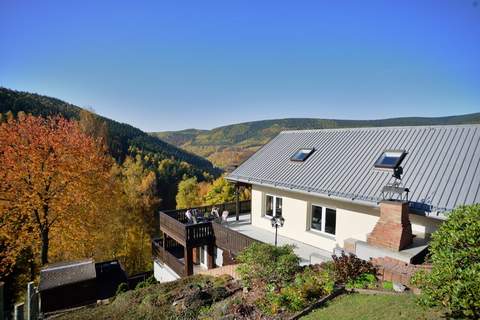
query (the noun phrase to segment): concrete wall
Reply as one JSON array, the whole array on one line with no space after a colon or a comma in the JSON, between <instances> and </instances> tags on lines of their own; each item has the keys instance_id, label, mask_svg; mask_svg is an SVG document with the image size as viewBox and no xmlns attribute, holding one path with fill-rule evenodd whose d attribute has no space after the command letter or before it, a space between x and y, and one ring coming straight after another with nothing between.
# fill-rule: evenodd
<instances>
[{"instance_id":1,"label":"concrete wall","mask_svg":"<svg viewBox=\"0 0 480 320\"><path fill-rule=\"evenodd\" d=\"M379 217L379 208L377 207L341 201L326 197L321 197L281 190L263 186L252 185L252 225L272 231L271 223L269 218L265 217L266 199L266 194L283 197L283 205L282 214L285 219L284 227L278 229L279 234L331 252L337 246L343 247L344 240L348 238L354 238L359 240L366 241L368 233L372 231ZM336 236L318 232L314 230L310 230L311 212L311 208L312 204L334 209L336 209ZM411 214L410 217L412 225L412 229L414 233L430 233L437 229L440 222L433 219Z\"/></svg>"},{"instance_id":2,"label":"concrete wall","mask_svg":"<svg viewBox=\"0 0 480 320\"><path fill-rule=\"evenodd\" d=\"M158 261L153 260L153 266L154 276L157 281L162 283L164 282L168 282L176 280L180 278L176 273L167 266L158 262Z\"/></svg>"}]
</instances>

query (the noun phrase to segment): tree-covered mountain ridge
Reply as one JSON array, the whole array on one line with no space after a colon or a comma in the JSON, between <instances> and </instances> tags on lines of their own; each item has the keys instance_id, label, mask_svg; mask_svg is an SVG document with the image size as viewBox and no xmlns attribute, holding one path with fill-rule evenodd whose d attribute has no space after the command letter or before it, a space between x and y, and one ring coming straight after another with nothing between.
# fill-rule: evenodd
<instances>
[{"instance_id":1,"label":"tree-covered mountain ridge","mask_svg":"<svg viewBox=\"0 0 480 320\"><path fill-rule=\"evenodd\" d=\"M121 156L127 154L129 149L133 146L138 147L144 150L160 154L165 157L172 157L178 160L187 162L201 169L209 171L214 169L211 163L207 160L199 156L178 148L178 147L148 134L137 128L125 123L121 123L105 117L97 116L102 120L106 122L108 130L108 135L111 140L111 144L116 144L115 156ZM21 111L39 116L47 116L59 114L70 119L77 119L82 108L58 99L33 93L18 91L0 87L0 113L5 113L9 111L15 114Z\"/></svg>"},{"instance_id":2,"label":"tree-covered mountain ridge","mask_svg":"<svg viewBox=\"0 0 480 320\"><path fill-rule=\"evenodd\" d=\"M370 120L319 119L311 118L292 118L255 121L229 125L207 130L190 129L177 131L153 132L152 135L186 150L207 158L219 167L229 168L242 162L279 133L285 130L323 129L365 127L409 126L432 125L447 125L480 123L480 113L438 117L405 117Z\"/></svg>"},{"instance_id":3,"label":"tree-covered mountain ridge","mask_svg":"<svg viewBox=\"0 0 480 320\"><path fill-rule=\"evenodd\" d=\"M108 118L93 114L94 119L106 127L106 139L109 153L121 164L127 156L139 157L144 166L150 170L154 171L157 177L157 195L162 199L161 208L176 208L175 199L178 184L185 175L190 177L195 176L200 181L218 176L222 171L213 165L210 161L146 133L139 129L127 124L118 122ZM43 117L58 115L71 119L79 120L85 109L58 99L33 93L18 91L0 87L0 114L6 114L11 111L14 116L21 112Z\"/></svg>"}]
</instances>

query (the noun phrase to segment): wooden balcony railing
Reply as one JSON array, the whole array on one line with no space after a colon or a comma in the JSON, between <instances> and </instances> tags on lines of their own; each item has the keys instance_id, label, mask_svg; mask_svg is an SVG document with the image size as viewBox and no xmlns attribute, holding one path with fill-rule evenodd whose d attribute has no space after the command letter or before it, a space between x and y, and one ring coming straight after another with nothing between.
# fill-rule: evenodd
<instances>
[{"instance_id":1,"label":"wooden balcony railing","mask_svg":"<svg viewBox=\"0 0 480 320\"><path fill-rule=\"evenodd\" d=\"M229 251L236 255L241 251L253 243L258 241L241 233L224 226L216 222L212 222L212 226L215 237L216 246Z\"/></svg>"},{"instance_id":2,"label":"wooden balcony railing","mask_svg":"<svg viewBox=\"0 0 480 320\"><path fill-rule=\"evenodd\" d=\"M210 222L193 224L188 224L185 215L186 209L180 209L176 210L171 210L160 212L159 218L160 224L160 229L181 244L185 246L195 246L207 244L212 241L213 241L214 233ZM230 202L217 205L220 214L225 210L229 211L230 215L235 214L236 206L236 202ZM240 211L241 214L250 212L251 208L251 200L239 201ZM211 212L213 205L205 206L190 208L192 209L196 209L201 213Z\"/></svg>"},{"instance_id":3,"label":"wooden balcony railing","mask_svg":"<svg viewBox=\"0 0 480 320\"><path fill-rule=\"evenodd\" d=\"M185 276L185 270L184 265L181 261L162 246L160 241L154 240L152 242L152 253L153 257L158 259L165 264L181 277Z\"/></svg>"},{"instance_id":4,"label":"wooden balcony railing","mask_svg":"<svg viewBox=\"0 0 480 320\"><path fill-rule=\"evenodd\" d=\"M210 213L214 206L218 208L220 214L225 210L229 211L230 215L229 216L235 215L236 209L236 202L229 202L225 203L213 205L202 206L190 208L170 210L164 211L164 213L168 214L178 219L179 221L186 222L186 218L185 218L184 214L187 209L196 209L202 213ZM244 200L239 202L240 210L239 214L250 213L251 211L251 200Z\"/></svg>"},{"instance_id":5,"label":"wooden balcony railing","mask_svg":"<svg viewBox=\"0 0 480 320\"><path fill-rule=\"evenodd\" d=\"M186 240L186 225L174 216L173 214L169 213L160 212L159 218L160 224L160 229L181 244L185 244Z\"/></svg>"}]
</instances>

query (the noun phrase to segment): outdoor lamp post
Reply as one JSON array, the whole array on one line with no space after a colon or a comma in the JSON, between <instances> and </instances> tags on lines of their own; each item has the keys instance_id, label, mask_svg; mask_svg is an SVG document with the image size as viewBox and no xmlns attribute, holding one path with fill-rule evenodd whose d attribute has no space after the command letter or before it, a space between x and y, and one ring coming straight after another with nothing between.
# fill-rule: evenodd
<instances>
[{"instance_id":1,"label":"outdoor lamp post","mask_svg":"<svg viewBox=\"0 0 480 320\"><path fill-rule=\"evenodd\" d=\"M283 227L285 220L282 216L274 216L273 218L272 216L271 223L272 227L275 227L275 246L277 246L277 241L278 227Z\"/></svg>"}]
</instances>

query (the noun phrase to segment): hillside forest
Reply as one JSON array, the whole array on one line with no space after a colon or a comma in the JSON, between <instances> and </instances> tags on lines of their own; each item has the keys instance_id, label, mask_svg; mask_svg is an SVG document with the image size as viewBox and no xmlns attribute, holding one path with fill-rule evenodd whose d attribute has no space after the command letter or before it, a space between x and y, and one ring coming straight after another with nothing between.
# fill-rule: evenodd
<instances>
[{"instance_id":1,"label":"hillside forest","mask_svg":"<svg viewBox=\"0 0 480 320\"><path fill-rule=\"evenodd\" d=\"M25 293L26 282L38 281L39 269L50 263L90 258L99 261L119 259L129 275L151 270L151 239L158 231L155 224L155 214L160 209L218 203L235 199L235 190L208 161L179 149L132 127L107 120L90 111L72 106L52 98L2 89L0 95L0 125L0 183L0 281L5 282L5 293L12 303ZM248 191L242 191L241 198L249 197ZM66 111L74 109L74 116ZM186 185L192 193L185 193ZM136 131L140 137L129 134Z\"/></svg>"}]
</instances>

